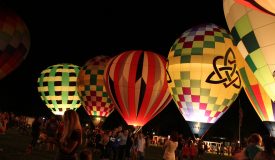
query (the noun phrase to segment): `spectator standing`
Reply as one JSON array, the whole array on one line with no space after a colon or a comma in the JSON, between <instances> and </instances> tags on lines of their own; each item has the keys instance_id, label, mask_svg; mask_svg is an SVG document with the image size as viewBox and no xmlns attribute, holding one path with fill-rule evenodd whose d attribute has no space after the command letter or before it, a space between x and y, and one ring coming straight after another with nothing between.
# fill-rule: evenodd
<instances>
[{"instance_id":1,"label":"spectator standing","mask_svg":"<svg viewBox=\"0 0 275 160\"><path fill-rule=\"evenodd\" d=\"M64 114L64 120L63 132L62 132L60 140L58 140L57 145L59 149L56 158L56 160L77 160L77 156L76 152L82 142L82 129L77 112L73 110L66 110Z\"/></svg>"},{"instance_id":2,"label":"spectator standing","mask_svg":"<svg viewBox=\"0 0 275 160\"><path fill-rule=\"evenodd\" d=\"M178 146L178 142L177 137L175 133L172 133L170 139L167 140L164 146L165 149L163 157L164 160L175 160L176 158L175 152Z\"/></svg>"}]
</instances>

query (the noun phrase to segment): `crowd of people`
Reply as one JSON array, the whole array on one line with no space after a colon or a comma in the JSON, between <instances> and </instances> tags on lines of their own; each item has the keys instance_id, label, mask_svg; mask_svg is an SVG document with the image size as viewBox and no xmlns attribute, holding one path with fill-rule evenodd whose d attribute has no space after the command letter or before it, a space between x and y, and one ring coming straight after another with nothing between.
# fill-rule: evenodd
<instances>
[{"instance_id":1,"label":"crowd of people","mask_svg":"<svg viewBox=\"0 0 275 160\"><path fill-rule=\"evenodd\" d=\"M77 112L71 110L67 110L62 118L54 116L48 119L45 119L41 117L35 117L30 125L26 116L17 116L11 113L0 113L0 134L7 134L8 127L16 127L21 134L27 134L33 136L28 146L26 146L26 154L32 154L33 149L37 148L41 148L42 144L47 152L56 152L55 160L92 160L94 154L101 160L145 160L145 150L151 141L150 137L146 136L141 132L135 132L135 130L120 126L116 127L111 130L94 129L94 128L81 125ZM230 146L220 145L217 149L217 154L223 155L227 149L228 155L237 160L275 160L275 138L268 136L262 136L254 132L247 140L247 145L242 149L234 149ZM205 152L209 151L209 146L204 141L197 139L184 139L182 134L178 134L177 132L173 132L164 140L162 160L192 160L196 158L202 158L204 153ZM0 145L0 151L2 150Z\"/></svg>"}]
</instances>

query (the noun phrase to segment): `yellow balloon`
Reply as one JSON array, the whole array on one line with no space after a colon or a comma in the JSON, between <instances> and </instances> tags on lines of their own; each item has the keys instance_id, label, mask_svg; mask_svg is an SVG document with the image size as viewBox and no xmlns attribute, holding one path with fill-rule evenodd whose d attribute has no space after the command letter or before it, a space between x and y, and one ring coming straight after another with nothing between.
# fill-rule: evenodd
<instances>
[{"instance_id":1,"label":"yellow balloon","mask_svg":"<svg viewBox=\"0 0 275 160\"><path fill-rule=\"evenodd\" d=\"M235 57L235 52L233 46L231 35L226 32L226 30L213 24L206 24L204 25L196 26L184 32L176 41L173 45L169 53L168 58L169 63L168 70L172 82L168 84L173 98L183 116L188 123L194 135L203 136L210 126L216 122L228 109L237 97L241 88L241 82L237 71Z\"/></svg>"}]
</instances>

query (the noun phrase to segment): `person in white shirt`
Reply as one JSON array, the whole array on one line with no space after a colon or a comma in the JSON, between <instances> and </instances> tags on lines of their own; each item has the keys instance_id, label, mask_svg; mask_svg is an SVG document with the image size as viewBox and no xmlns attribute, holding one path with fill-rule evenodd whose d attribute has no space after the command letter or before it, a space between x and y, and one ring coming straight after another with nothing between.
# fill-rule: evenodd
<instances>
[{"instance_id":1,"label":"person in white shirt","mask_svg":"<svg viewBox=\"0 0 275 160\"><path fill-rule=\"evenodd\" d=\"M163 159L166 160L174 160L176 159L175 152L178 146L177 135L174 133L172 133L170 137L170 139L168 139L164 145L165 150L164 152Z\"/></svg>"}]
</instances>

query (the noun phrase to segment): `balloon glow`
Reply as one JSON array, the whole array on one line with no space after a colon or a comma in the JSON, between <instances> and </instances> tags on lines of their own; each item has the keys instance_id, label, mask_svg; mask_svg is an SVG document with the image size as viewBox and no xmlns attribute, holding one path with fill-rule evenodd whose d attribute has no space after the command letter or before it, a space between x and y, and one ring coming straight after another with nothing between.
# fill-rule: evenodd
<instances>
[{"instance_id":1,"label":"balloon glow","mask_svg":"<svg viewBox=\"0 0 275 160\"><path fill-rule=\"evenodd\" d=\"M139 51L126 51L115 57L109 62L105 70L104 75L105 85L110 97L117 108L117 110L127 123L128 125L139 126L143 126L160 112L161 112L172 99L170 94L168 88L166 77L165 61L163 57L155 53L147 51Z\"/></svg>"},{"instance_id":2,"label":"balloon glow","mask_svg":"<svg viewBox=\"0 0 275 160\"><path fill-rule=\"evenodd\" d=\"M275 78L274 80L275 72L275 56L274 52L275 48L275 17L246 7L245 6L235 2L234 0L224 0L224 12L226 19L227 24L229 28L234 39L234 42L237 46L243 57L255 76L260 85L262 86L269 97L274 101L275 99Z\"/></svg>"},{"instance_id":3,"label":"balloon glow","mask_svg":"<svg viewBox=\"0 0 275 160\"><path fill-rule=\"evenodd\" d=\"M186 31L176 40L171 49L168 56L169 65L168 66L168 71L172 82L168 84L173 98L185 120L187 121L194 135L201 137L204 135L211 125L215 123L228 109L237 97L241 88L241 82L236 68L236 64L232 38L224 29L212 24L207 24L203 25L197 26Z\"/></svg>"},{"instance_id":4,"label":"balloon glow","mask_svg":"<svg viewBox=\"0 0 275 160\"><path fill-rule=\"evenodd\" d=\"M108 62L111 58L106 56L98 56L94 58L89 60L81 69L77 80L77 85L78 93L82 102L83 106L85 109L88 115L91 116L93 122L95 126L100 126L98 125L102 124L106 117L108 117L110 113L114 110L114 105L108 95L106 91L103 78L104 72L104 70Z\"/></svg>"},{"instance_id":5,"label":"balloon glow","mask_svg":"<svg viewBox=\"0 0 275 160\"><path fill-rule=\"evenodd\" d=\"M41 99L46 103L47 107L51 110L53 114L58 115L63 115L66 110L69 109L75 110L80 107L81 104L80 99L78 95L76 86L78 73L80 68L78 66L71 64L58 64L49 67L41 72L40 76L38 79L38 91L39 91L41 95Z\"/></svg>"},{"instance_id":6,"label":"balloon glow","mask_svg":"<svg viewBox=\"0 0 275 160\"><path fill-rule=\"evenodd\" d=\"M2 79L7 75L18 67L23 61L26 57L29 51L30 47L30 37L28 29L24 21L13 12L1 8L0 13L0 67L0 80Z\"/></svg>"},{"instance_id":7,"label":"balloon glow","mask_svg":"<svg viewBox=\"0 0 275 160\"><path fill-rule=\"evenodd\" d=\"M236 57L239 71L243 84L244 89L253 107L260 118L267 127L269 130L272 136L275 137L275 104L269 97L257 80L253 73L243 58L240 53L236 52Z\"/></svg>"}]
</instances>

